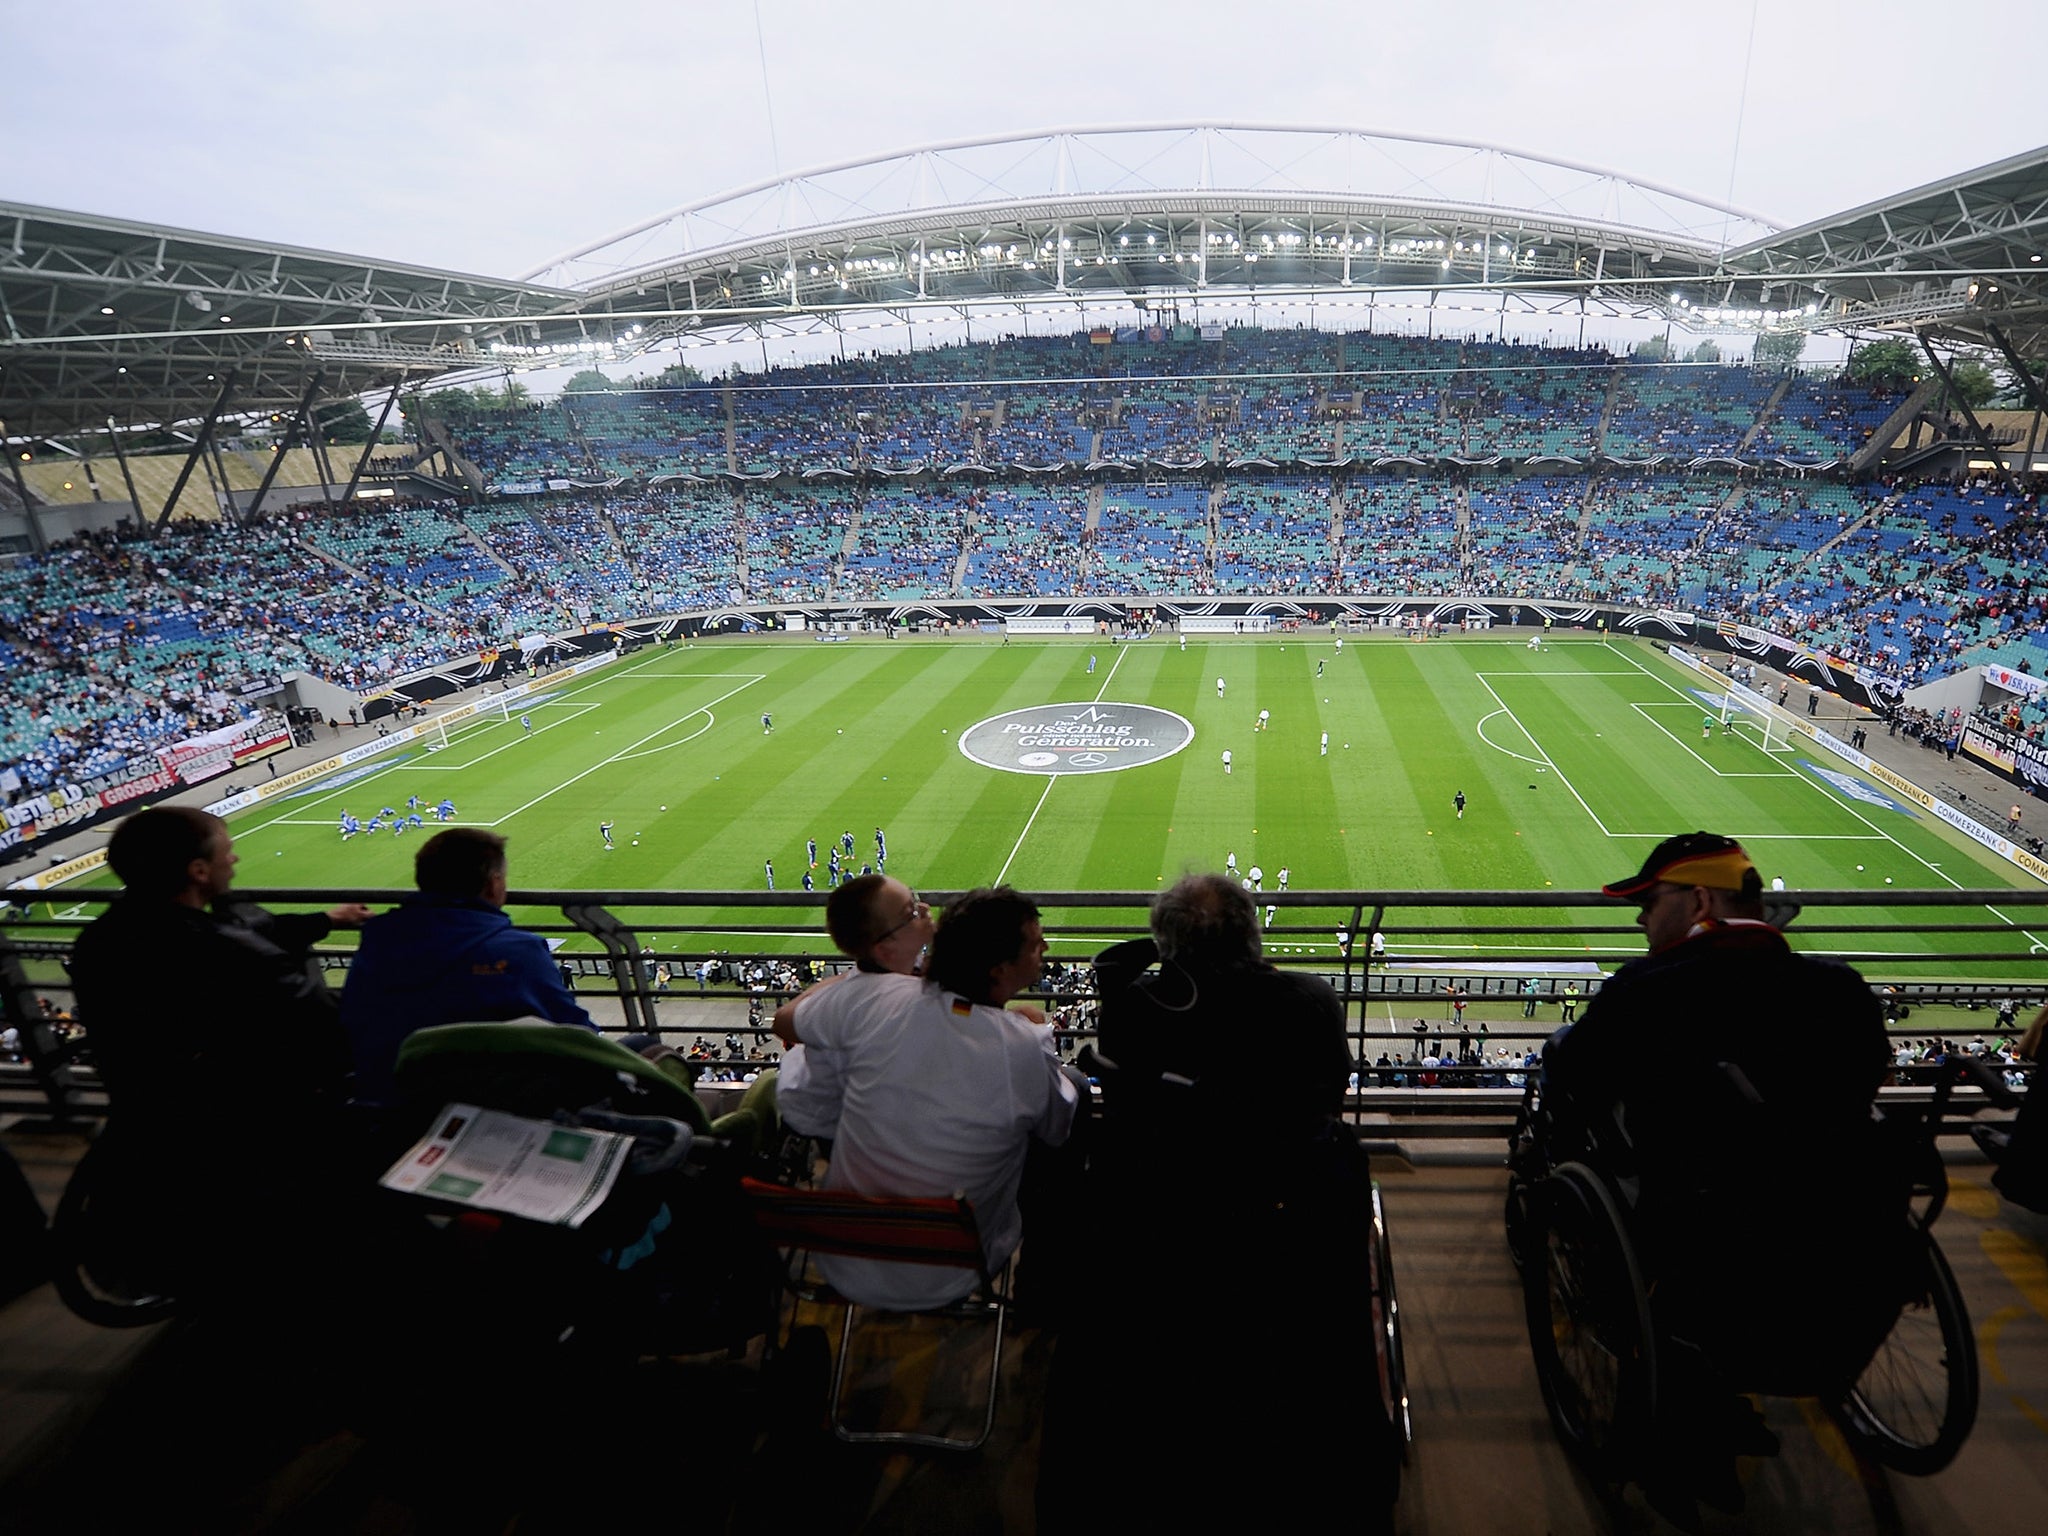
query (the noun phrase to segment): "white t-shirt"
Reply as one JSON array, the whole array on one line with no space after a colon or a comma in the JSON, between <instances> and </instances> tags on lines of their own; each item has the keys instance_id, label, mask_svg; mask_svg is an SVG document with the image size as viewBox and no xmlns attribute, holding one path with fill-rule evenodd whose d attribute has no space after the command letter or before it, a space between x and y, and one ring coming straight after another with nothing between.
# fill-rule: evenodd
<instances>
[{"instance_id":1,"label":"white t-shirt","mask_svg":"<svg viewBox=\"0 0 2048 1536\"><path fill-rule=\"evenodd\" d=\"M1051 1031L1005 1010L973 1004L914 977L887 975L826 988L799 1002L794 1027L801 1042L835 1054L840 1070L840 1110L826 1187L876 1195L941 1196L964 1193L974 1208L991 1268L1005 1263L1022 1236L1017 1196L1030 1136L1058 1145L1070 1133L1079 1095L1058 1067ZM912 1310L943 1305L970 1292L976 1277L962 1270L822 1255L816 1261L820 1274L847 1298L885 1309Z\"/></svg>"},{"instance_id":2,"label":"white t-shirt","mask_svg":"<svg viewBox=\"0 0 2048 1536\"><path fill-rule=\"evenodd\" d=\"M844 1061L843 1053L813 1045L795 1044L785 1052L778 1073L776 1107L782 1122L800 1134L830 1139L836 1137L842 1105ZM866 989L885 973L854 971L831 982L831 989Z\"/></svg>"}]
</instances>

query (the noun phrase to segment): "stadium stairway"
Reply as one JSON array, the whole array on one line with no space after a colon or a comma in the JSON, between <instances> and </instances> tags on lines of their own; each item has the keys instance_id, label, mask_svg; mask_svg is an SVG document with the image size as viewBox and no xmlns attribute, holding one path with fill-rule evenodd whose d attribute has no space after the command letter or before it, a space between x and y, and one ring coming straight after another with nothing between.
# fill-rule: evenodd
<instances>
[{"instance_id":1,"label":"stadium stairway","mask_svg":"<svg viewBox=\"0 0 2048 1536\"><path fill-rule=\"evenodd\" d=\"M462 522L463 531L468 543L505 573L509 579L517 583L521 579L518 571L495 552L476 529Z\"/></svg>"},{"instance_id":2,"label":"stadium stairway","mask_svg":"<svg viewBox=\"0 0 2048 1536\"><path fill-rule=\"evenodd\" d=\"M1619 390L1622 373L1620 368L1610 370L1601 411L1593 438L1594 450L1599 453L1606 450L1606 437L1612 423L1619 397Z\"/></svg>"},{"instance_id":3,"label":"stadium stairway","mask_svg":"<svg viewBox=\"0 0 2048 1536\"><path fill-rule=\"evenodd\" d=\"M1837 547L1848 541L1861 530L1876 522L1878 518L1891 509L1892 503L1888 501L1877 506L1849 525L1814 551L1811 558L1816 563L1829 554Z\"/></svg>"},{"instance_id":4,"label":"stadium stairway","mask_svg":"<svg viewBox=\"0 0 2048 1536\"><path fill-rule=\"evenodd\" d=\"M1848 472L1852 479L1859 479L1870 471L1924 409L1929 408L1944 386L1931 372L1911 391L1872 433L1870 439L1849 457Z\"/></svg>"},{"instance_id":5,"label":"stadium stairway","mask_svg":"<svg viewBox=\"0 0 2048 1536\"><path fill-rule=\"evenodd\" d=\"M1597 503L1597 493L1602 482L1602 475L1597 471L1587 475L1577 521L1578 543L1583 547L1590 529Z\"/></svg>"},{"instance_id":6,"label":"stadium stairway","mask_svg":"<svg viewBox=\"0 0 2048 1536\"><path fill-rule=\"evenodd\" d=\"M1765 429L1792 386L1792 379L1788 376L1779 380L1758 410L1756 418L1746 430L1738 443L1737 454L1745 456L1751 452L1757 439Z\"/></svg>"}]
</instances>

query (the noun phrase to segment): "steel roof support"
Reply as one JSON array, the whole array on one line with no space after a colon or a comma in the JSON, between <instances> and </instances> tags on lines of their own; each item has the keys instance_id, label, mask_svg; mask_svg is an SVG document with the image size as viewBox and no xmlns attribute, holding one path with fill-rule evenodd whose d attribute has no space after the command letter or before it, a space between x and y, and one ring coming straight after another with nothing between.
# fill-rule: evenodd
<instances>
[{"instance_id":1,"label":"steel roof support","mask_svg":"<svg viewBox=\"0 0 2048 1536\"><path fill-rule=\"evenodd\" d=\"M107 433L115 454L135 517L139 524L146 524L146 518L114 419L109 415L106 424Z\"/></svg>"},{"instance_id":2,"label":"steel roof support","mask_svg":"<svg viewBox=\"0 0 2048 1536\"><path fill-rule=\"evenodd\" d=\"M2018 486L1999 449L1992 442L1989 435L1971 408L1956 388L1950 370L1939 357L1927 336L1923 332L1918 338L1927 357L1946 388L1947 398L1961 411L1971 430L1972 436L1992 460L2010 490L2018 491Z\"/></svg>"},{"instance_id":3,"label":"steel roof support","mask_svg":"<svg viewBox=\"0 0 2048 1536\"><path fill-rule=\"evenodd\" d=\"M20 454L15 451L7 451L6 455L11 475L22 505L23 516L33 551L39 554L47 550L47 542L31 501L30 494L20 467ZM0 444L5 442L4 422L0 422Z\"/></svg>"},{"instance_id":4,"label":"steel roof support","mask_svg":"<svg viewBox=\"0 0 2048 1536\"><path fill-rule=\"evenodd\" d=\"M286 456L305 427L313 401L325 377L324 370L317 370L304 393L296 412L274 454L251 501L245 511L245 522L254 523Z\"/></svg>"},{"instance_id":5,"label":"steel roof support","mask_svg":"<svg viewBox=\"0 0 2048 1536\"><path fill-rule=\"evenodd\" d=\"M333 502L333 475L326 453L318 416L317 405L309 402L307 408L309 444L323 491L323 506L331 506Z\"/></svg>"},{"instance_id":6,"label":"steel roof support","mask_svg":"<svg viewBox=\"0 0 2048 1536\"><path fill-rule=\"evenodd\" d=\"M2048 393L2044 393L2042 381L2023 363L2004 332L1994 325L1987 324L1985 329L1988 336L2004 357L2020 383L2025 396L2036 413L2048 412Z\"/></svg>"},{"instance_id":7,"label":"steel roof support","mask_svg":"<svg viewBox=\"0 0 2048 1536\"><path fill-rule=\"evenodd\" d=\"M342 499L344 506L352 501L356 488L374 450L379 441L389 415L399 395L400 385L394 384L353 469Z\"/></svg>"},{"instance_id":8,"label":"steel roof support","mask_svg":"<svg viewBox=\"0 0 2048 1536\"><path fill-rule=\"evenodd\" d=\"M203 423L182 468L158 515L150 527L150 536L153 540L160 534L182 494L194 468L202 459L217 422L233 393L238 371L230 367L219 392Z\"/></svg>"},{"instance_id":9,"label":"steel roof support","mask_svg":"<svg viewBox=\"0 0 2048 1536\"><path fill-rule=\"evenodd\" d=\"M222 516L233 526L241 527L242 519L233 501L233 494L225 460L217 438L209 437L210 473L218 480L218 492L222 509Z\"/></svg>"},{"instance_id":10,"label":"steel roof support","mask_svg":"<svg viewBox=\"0 0 2048 1536\"><path fill-rule=\"evenodd\" d=\"M2048 411L2048 391L2044 391L2042 381L2023 362L2003 331L1996 326L1987 324L1985 328L1989 337L1998 348L2020 382L2022 390L2034 413L2027 435L2022 471L2030 472L2040 445L2044 416Z\"/></svg>"}]
</instances>

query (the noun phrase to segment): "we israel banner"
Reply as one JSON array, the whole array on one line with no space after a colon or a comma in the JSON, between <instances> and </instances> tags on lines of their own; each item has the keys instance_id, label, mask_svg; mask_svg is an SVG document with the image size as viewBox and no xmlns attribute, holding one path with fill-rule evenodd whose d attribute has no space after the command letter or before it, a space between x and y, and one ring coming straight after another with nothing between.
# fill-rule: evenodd
<instances>
[{"instance_id":1,"label":"we israel banner","mask_svg":"<svg viewBox=\"0 0 2048 1536\"><path fill-rule=\"evenodd\" d=\"M2048 689L2048 679L2017 671L1996 663L1986 663L1982 669L1985 679L1994 686L2031 697Z\"/></svg>"}]
</instances>

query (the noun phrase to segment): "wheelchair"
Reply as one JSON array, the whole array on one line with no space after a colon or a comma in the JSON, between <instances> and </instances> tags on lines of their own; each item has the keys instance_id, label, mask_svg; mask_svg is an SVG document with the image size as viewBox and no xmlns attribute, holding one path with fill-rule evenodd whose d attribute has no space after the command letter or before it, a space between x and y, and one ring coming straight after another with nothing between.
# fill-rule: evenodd
<instances>
[{"instance_id":1,"label":"wheelchair","mask_svg":"<svg viewBox=\"0 0 2048 1536\"><path fill-rule=\"evenodd\" d=\"M1847 1214L1801 1210L1817 1227L1798 1249L1774 1250L1768 1288L1755 1288L1716 1251L1719 1237L1741 1231L1767 1197L1751 1188L1686 1188L1684 1225L1700 1227L1653 1265L1646 1260L1645 1181L1619 1117L1582 1124L1565 1106L1549 1104L1541 1078L1532 1074L1511 1139L1506 1224L1511 1255L1521 1272L1529 1335L1547 1415L1569 1452L1594 1476L1615 1483L1643 1480L1695 1407L1701 1381L1726 1405L1743 1393L1816 1398L1856 1451L1902 1475L1931 1476L1951 1464L1974 1425L1979 1389L1977 1350L1963 1298L1931 1229L1945 1202L1948 1183L1934 1143L1953 1077L1943 1080L1931 1109L1902 1111L1872 1122L1870 1144L1820 1162L1850 1175L1839 1195ZM1738 1068L1718 1067L1731 1102L1764 1124L1763 1104ZM1731 1443L1730 1454L1769 1453L1773 1438L1757 1427L1762 1443ZM1865 1229L1845 1245L1829 1244L1836 1221ZM1742 1161L1754 1173L1770 1167L1772 1142Z\"/></svg>"},{"instance_id":2,"label":"wheelchair","mask_svg":"<svg viewBox=\"0 0 2048 1536\"><path fill-rule=\"evenodd\" d=\"M176 1269L162 1260L167 1245L138 1206L148 1199L130 1192L133 1181L123 1173L142 1154L128 1145L125 1131L108 1122L72 1171L51 1223L48 1240L50 1278L59 1297L73 1314L94 1326L117 1328L144 1327L173 1317L179 1309Z\"/></svg>"},{"instance_id":3,"label":"wheelchair","mask_svg":"<svg viewBox=\"0 0 2048 1536\"><path fill-rule=\"evenodd\" d=\"M1287 1315L1299 1319L1352 1317L1364 1326L1356 1340L1361 1374L1368 1333L1377 1401L1387 1432L1374 1450L1391 1504L1410 1458L1413 1434L1396 1266L1384 1198L1353 1128L1333 1122L1308 1143L1267 1147L1238 1132L1218 1142L1219 1128L1236 1116L1236 1087L1220 1075L1208 1083L1171 1072L1140 1082L1091 1045L1083 1046L1077 1063L1101 1088L1103 1124L1089 1176L1107 1213L1101 1238L1107 1249L1136 1248L1159 1317L1190 1302L1201 1327L1213 1328L1224 1313ZM1331 1326L1323 1369L1345 1349L1346 1329ZM1217 1147L1221 1154L1214 1164L1190 1170L1190 1148ZM1178 1274L1164 1300L1156 1293L1162 1266Z\"/></svg>"}]
</instances>

